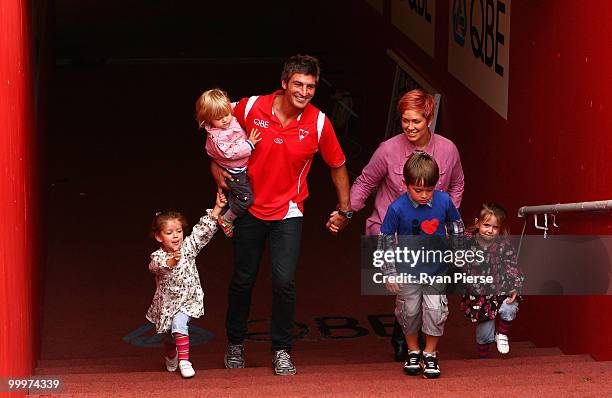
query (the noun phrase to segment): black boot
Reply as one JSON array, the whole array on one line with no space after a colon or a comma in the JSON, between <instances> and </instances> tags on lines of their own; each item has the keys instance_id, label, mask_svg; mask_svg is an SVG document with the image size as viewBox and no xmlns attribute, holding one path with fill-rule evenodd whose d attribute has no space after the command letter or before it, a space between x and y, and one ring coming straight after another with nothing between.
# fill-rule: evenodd
<instances>
[{"instance_id":1,"label":"black boot","mask_svg":"<svg viewBox=\"0 0 612 398\"><path fill-rule=\"evenodd\" d=\"M394 360L399 362L406 360L408 350L407 345L402 329L397 320L395 320L392 338L391 339L391 344L393 348L394 352Z\"/></svg>"}]
</instances>

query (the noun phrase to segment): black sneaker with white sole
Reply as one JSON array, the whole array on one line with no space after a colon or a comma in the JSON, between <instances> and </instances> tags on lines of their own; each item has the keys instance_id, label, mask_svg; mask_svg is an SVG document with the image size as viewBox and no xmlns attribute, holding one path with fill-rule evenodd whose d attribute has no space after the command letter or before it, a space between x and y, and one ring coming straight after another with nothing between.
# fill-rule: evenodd
<instances>
[{"instance_id":1,"label":"black sneaker with white sole","mask_svg":"<svg viewBox=\"0 0 612 398\"><path fill-rule=\"evenodd\" d=\"M225 368L229 369L244 368L245 366L245 361L244 348L242 344L229 344L226 350L224 358L224 362Z\"/></svg>"},{"instance_id":2,"label":"black sneaker with white sole","mask_svg":"<svg viewBox=\"0 0 612 398\"><path fill-rule=\"evenodd\" d=\"M434 355L423 355L423 377L431 379L433 378L437 378L440 376L441 372L439 367L437 358L434 353Z\"/></svg>"},{"instance_id":3,"label":"black sneaker with white sole","mask_svg":"<svg viewBox=\"0 0 612 398\"><path fill-rule=\"evenodd\" d=\"M407 356L407 359L404 364L403 369L406 374L412 376L417 375L421 373L421 351L410 351Z\"/></svg>"},{"instance_id":4,"label":"black sneaker with white sole","mask_svg":"<svg viewBox=\"0 0 612 398\"><path fill-rule=\"evenodd\" d=\"M273 352L273 357L272 363L273 365L275 375L296 375L297 371L291 360L289 353L285 350L278 350Z\"/></svg>"}]
</instances>

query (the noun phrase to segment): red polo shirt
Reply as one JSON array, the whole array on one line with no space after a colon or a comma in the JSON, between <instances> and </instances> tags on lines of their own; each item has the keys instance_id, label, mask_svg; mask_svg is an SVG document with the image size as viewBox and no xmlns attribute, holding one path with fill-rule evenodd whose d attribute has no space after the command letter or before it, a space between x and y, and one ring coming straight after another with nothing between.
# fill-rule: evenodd
<instances>
[{"instance_id":1,"label":"red polo shirt","mask_svg":"<svg viewBox=\"0 0 612 398\"><path fill-rule=\"evenodd\" d=\"M278 220L303 214L303 202L308 196L306 177L310 169L314 154L319 151L324 161L333 169L344 165L345 158L329 119L315 107L309 103L297 119L283 127L272 109L273 100L276 95L284 95L282 90L269 95L256 97L244 98L240 100L234 109L234 114L249 136L252 128L257 128L261 134L261 141L257 143L249 159L248 172L253 192L254 201L249 210L255 217L265 220Z\"/></svg>"}]
</instances>

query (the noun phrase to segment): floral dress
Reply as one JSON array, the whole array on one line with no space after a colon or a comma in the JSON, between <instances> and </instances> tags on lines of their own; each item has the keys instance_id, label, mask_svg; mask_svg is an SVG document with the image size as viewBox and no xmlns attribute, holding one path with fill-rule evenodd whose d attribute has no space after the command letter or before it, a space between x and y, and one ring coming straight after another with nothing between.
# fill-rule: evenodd
<instances>
[{"instance_id":1,"label":"floral dress","mask_svg":"<svg viewBox=\"0 0 612 398\"><path fill-rule=\"evenodd\" d=\"M516 252L508 240L503 238L499 238L486 249L483 262L474 261L466 265L466 274L476 276L493 276L493 284L472 284L463 286L465 291L460 304L460 308L464 315L473 322L478 322L495 319L500 306L506 298L514 291L519 292L523 284L524 276L517 264ZM482 250L474 235L468 242L468 249L475 251Z\"/></svg>"},{"instance_id":2,"label":"floral dress","mask_svg":"<svg viewBox=\"0 0 612 398\"><path fill-rule=\"evenodd\" d=\"M161 248L151 254L151 261L148 269L155 274L156 288L152 303L147 311L146 318L155 325L157 333L165 333L170 331L173 318L179 311L193 318L198 318L204 314L203 293L195 260L199 252L210 240L217 229L217 224L210 214L210 208L194 227L191 234L185 238L180 250L181 254L180 260L175 267L171 269L166 265L166 260L171 256Z\"/></svg>"}]
</instances>

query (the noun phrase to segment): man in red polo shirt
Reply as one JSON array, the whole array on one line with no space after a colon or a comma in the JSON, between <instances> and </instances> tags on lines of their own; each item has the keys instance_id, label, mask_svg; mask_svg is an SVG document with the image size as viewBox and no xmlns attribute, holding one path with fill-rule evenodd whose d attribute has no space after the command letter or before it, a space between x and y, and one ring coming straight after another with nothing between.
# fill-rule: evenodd
<instances>
[{"instance_id":1,"label":"man in red polo shirt","mask_svg":"<svg viewBox=\"0 0 612 398\"><path fill-rule=\"evenodd\" d=\"M278 375L294 375L296 371L289 354L292 347L292 332L294 324L295 300L294 274L298 261L304 208L303 203L308 196L306 180L315 153L319 152L331 170L331 176L337 192L340 214L344 215L346 222L351 217L348 174L345 165L345 158L329 119L310 102L315 92L320 72L318 59L310 56L295 55L286 61L281 78L282 89L268 95L244 98L235 106L234 115L247 132L255 128L261 132L261 140L249 158L248 175L253 191L253 203L247 214L234 221L234 271L229 290L226 324L228 346L224 360L226 368L241 368L245 366L243 343L247 328L252 288L256 278L265 243L269 241L272 263L273 300L270 333L272 343L274 372ZM232 177L212 161L211 168L218 186L226 190L225 178Z\"/></svg>"}]
</instances>

